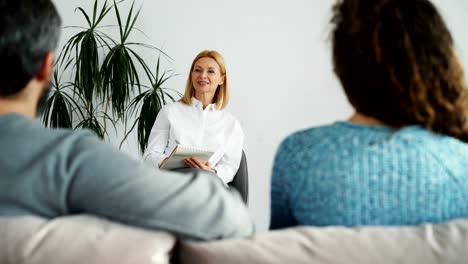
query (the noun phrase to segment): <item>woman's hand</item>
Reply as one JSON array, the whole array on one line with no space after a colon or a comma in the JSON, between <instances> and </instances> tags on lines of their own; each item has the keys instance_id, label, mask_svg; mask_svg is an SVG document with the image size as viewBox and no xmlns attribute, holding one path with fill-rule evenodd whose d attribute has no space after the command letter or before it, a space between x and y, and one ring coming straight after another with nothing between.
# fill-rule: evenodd
<instances>
[{"instance_id":1,"label":"woman's hand","mask_svg":"<svg viewBox=\"0 0 468 264\"><path fill-rule=\"evenodd\" d=\"M183 160L186 165L192 168L197 168L205 170L209 170L215 173L216 175L216 170L212 169L210 164L208 161L204 163L197 158L195 157L190 157Z\"/></svg>"}]
</instances>

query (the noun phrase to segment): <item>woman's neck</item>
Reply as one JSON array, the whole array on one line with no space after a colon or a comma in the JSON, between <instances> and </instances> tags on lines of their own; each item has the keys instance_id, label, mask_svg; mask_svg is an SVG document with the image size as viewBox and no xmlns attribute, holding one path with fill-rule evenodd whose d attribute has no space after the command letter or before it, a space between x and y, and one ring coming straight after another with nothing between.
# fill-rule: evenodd
<instances>
[{"instance_id":1,"label":"woman's neck","mask_svg":"<svg viewBox=\"0 0 468 264\"><path fill-rule=\"evenodd\" d=\"M202 103L203 107L204 110L208 105L212 104L214 96L211 96L207 94L202 94L200 95L196 95L195 97L198 101Z\"/></svg>"},{"instance_id":2,"label":"woman's neck","mask_svg":"<svg viewBox=\"0 0 468 264\"><path fill-rule=\"evenodd\" d=\"M375 118L361 114L357 112L347 120L350 122L359 124L370 125L375 125L386 126L386 124Z\"/></svg>"}]
</instances>

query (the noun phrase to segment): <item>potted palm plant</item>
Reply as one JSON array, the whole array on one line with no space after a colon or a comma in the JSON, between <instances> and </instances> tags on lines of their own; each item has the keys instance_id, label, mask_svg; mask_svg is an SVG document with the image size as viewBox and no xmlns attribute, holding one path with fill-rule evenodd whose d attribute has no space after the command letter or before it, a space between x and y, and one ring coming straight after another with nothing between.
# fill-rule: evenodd
<instances>
[{"instance_id":1,"label":"potted palm plant","mask_svg":"<svg viewBox=\"0 0 468 264\"><path fill-rule=\"evenodd\" d=\"M136 129L139 149L141 153L145 150L150 130L159 111L164 104L175 100L175 96L181 97L179 92L164 87L166 81L175 75L170 71L161 70L161 56L170 60L168 55L159 49L149 44L138 42L132 42L129 37L134 30L140 11L135 11L133 2L124 20L118 7L122 1L109 5L107 0L99 7L99 0L95 0L92 12L86 12L81 6L76 9L86 21L87 27L68 26L67 29L76 29L80 31L68 39L58 56L52 83L52 92L45 107L42 122L49 127L59 127L76 129L85 128L92 130L103 139L107 137L110 127L116 128L116 124L123 124L124 134L121 144L127 139L129 134ZM113 10L117 23L118 38L114 38L107 33L103 31L102 21ZM157 62L152 68L140 53L142 49L151 54L157 54ZM64 74L72 74L68 78L64 78Z\"/></svg>"}]
</instances>

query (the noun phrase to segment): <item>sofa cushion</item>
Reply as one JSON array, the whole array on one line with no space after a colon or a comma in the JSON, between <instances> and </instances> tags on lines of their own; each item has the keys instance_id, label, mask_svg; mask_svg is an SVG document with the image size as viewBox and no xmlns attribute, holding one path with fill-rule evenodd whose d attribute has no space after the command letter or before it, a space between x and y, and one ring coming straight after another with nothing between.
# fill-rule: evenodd
<instances>
[{"instance_id":1,"label":"sofa cushion","mask_svg":"<svg viewBox=\"0 0 468 264\"><path fill-rule=\"evenodd\" d=\"M121 264L148 263L169 263L170 253L175 243L175 238L169 233L149 231L116 223L103 219L87 215L78 215L46 220L35 216L13 217L6 217L0 218L0 264L18 264L22 263L35 264L59 264L88 263L92 264L115 263Z\"/></svg>"},{"instance_id":2,"label":"sofa cushion","mask_svg":"<svg viewBox=\"0 0 468 264\"><path fill-rule=\"evenodd\" d=\"M356 228L334 227L302 227L292 228L259 234L251 239L218 241L214 242L182 242L177 252L178 263L204 264L217 263L229 264L238 263L305 263L309 264L320 263L357 263L364 264L387 263L406 263L410 264L419 263L429 264L436 263L467 263L468 257L468 220L455 220L447 223L435 225L422 225L415 227L362 227Z\"/></svg>"}]
</instances>

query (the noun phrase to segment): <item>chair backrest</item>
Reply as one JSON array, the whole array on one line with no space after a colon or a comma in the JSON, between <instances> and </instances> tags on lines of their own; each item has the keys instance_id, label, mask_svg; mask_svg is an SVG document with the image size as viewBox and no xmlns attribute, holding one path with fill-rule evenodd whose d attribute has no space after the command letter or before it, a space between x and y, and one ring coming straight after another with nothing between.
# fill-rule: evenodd
<instances>
[{"instance_id":1,"label":"chair backrest","mask_svg":"<svg viewBox=\"0 0 468 264\"><path fill-rule=\"evenodd\" d=\"M248 199L248 192L249 188L248 179L248 170L246 158L245 153L246 152L242 151L242 155L240 165L238 170L233 179L228 185L238 190L241 195L243 200L247 205Z\"/></svg>"}]
</instances>

